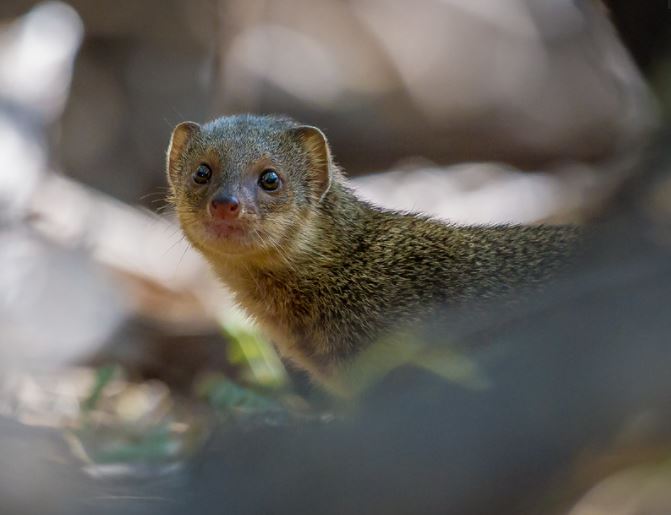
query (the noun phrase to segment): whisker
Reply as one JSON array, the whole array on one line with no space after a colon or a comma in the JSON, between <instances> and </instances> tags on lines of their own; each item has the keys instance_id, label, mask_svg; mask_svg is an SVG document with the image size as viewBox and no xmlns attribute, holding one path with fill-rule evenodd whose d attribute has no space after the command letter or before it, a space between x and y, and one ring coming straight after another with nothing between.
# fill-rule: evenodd
<instances>
[{"instance_id":1,"label":"whisker","mask_svg":"<svg viewBox=\"0 0 671 515\"><path fill-rule=\"evenodd\" d=\"M192 249L190 242L187 241L187 244L177 264L176 264L173 276L174 278L177 274L177 272L188 250Z\"/></svg>"},{"instance_id":2,"label":"whisker","mask_svg":"<svg viewBox=\"0 0 671 515\"><path fill-rule=\"evenodd\" d=\"M139 197L139 200L145 200L149 198L157 196L164 197L170 192L170 188L162 188L158 191L153 191L145 194Z\"/></svg>"},{"instance_id":3,"label":"whisker","mask_svg":"<svg viewBox=\"0 0 671 515\"><path fill-rule=\"evenodd\" d=\"M175 241L170 247L163 252L162 257L164 257L179 244L183 241L185 240L185 236L182 234L180 238ZM175 233L170 237L172 237L177 234Z\"/></svg>"}]
</instances>

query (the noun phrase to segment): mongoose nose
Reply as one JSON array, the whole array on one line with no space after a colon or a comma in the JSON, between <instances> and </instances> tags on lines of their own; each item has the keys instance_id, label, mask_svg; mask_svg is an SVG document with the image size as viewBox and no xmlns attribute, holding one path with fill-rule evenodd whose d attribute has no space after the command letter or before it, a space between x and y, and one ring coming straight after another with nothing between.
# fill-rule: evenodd
<instances>
[{"instance_id":1,"label":"mongoose nose","mask_svg":"<svg viewBox=\"0 0 671 515\"><path fill-rule=\"evenodd\" d=\"M238 217L240 209L240 205L236 196L220 194L213 197L210 203L210 212L213 217L224 220L230 220Z\"/></svg>"}]
</instances>

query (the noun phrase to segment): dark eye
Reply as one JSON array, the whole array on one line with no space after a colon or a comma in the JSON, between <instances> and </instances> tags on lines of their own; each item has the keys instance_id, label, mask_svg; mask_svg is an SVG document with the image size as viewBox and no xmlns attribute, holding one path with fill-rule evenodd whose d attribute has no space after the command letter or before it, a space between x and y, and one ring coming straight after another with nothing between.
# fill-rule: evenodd
<instances>
[{"instance_id":1,"label":"dark eye","mask_svg":"<svg viewBox=\"0 0 671 515\"><path fill-rule=\"evenodd\" d=\"M200 185L203 185L208 183L211 177L212 173L211 169L205 164L201 164L194 173L192 177L194 182Z\"/></svg>"},{"instance_id":2,"label":"dark eye","mask_svg":"<svg viewBox=\"0 0 671 515\"><path fill-rule=\"evenodd\" d=\"M272 169L267 169L262 172L259 178L258 185L263 189L267 191L276 191L280 184L280 178L276 171Z\"/></svg>"}]
</instances>

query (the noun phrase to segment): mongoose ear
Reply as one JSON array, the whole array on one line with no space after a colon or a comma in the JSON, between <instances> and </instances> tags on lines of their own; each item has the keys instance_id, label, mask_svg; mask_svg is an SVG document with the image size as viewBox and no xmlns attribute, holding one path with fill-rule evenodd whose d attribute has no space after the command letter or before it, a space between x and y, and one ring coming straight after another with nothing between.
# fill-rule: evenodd
<instances>
[{"instance_id":1,"label":"mongoose ear","mask_svg":"<svg viewBox=\"0 0 671 515\"><path fill-rule=\"evenodd\" d=\"M200 132L201 126L194 122L187 121L179 124L173 129L170 142L167 153L167 165L168 179L171 184L176 176L176 166L188 143L194 136Z\"/></svg>"},{"instance_id":2,"label":"mongoose ear","mask_svg":"<svg viewBox=\"0 0 671 515\"><path fill-rule=\"evenodd\" d=\"M312 126L299 126L290 130L299 138L310 157L312 164L310 172L320 201L324 198L330 187L333 173L333 165L330 149L325 134L319 129Z\"/></svg>"}]
</instances>

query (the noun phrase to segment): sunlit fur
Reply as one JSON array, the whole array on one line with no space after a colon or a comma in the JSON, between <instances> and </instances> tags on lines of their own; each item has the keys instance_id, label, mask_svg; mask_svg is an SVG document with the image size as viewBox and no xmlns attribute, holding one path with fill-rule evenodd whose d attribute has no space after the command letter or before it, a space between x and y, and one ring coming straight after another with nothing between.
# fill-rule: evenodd
<instances>
[{"instance_id":1,"label":"sunlit fur","mask_svg":"<svg viewBox=\"0 0 671 515\"><path fill-rule=\"evenodd\" d=\"M568 227L534 226L457 227L422 216L380 209L356 198L332 160L327 142L317 129L297 129L298 123L284 118L237 116L215 120L185 137L176 130L169 155L168 175L179 220L188 239L208 259L221 279L232 289L239 303L271 337L281 353L319 379L328 378L362 349L389 330L427 317L439 306L456 306L472 299L494 299L522 287L543 283L565 260L577 231ZM261 161L272 163L285 180L277 196L251 196L242 203L248 230L238 242L211 236L204 227L208 220L207 201L217 188L231 189L250 182L246 174ZM202 160L213 167L213 180L208 188L194 188L190 175Z\"/></svg>"}]
</instances>

